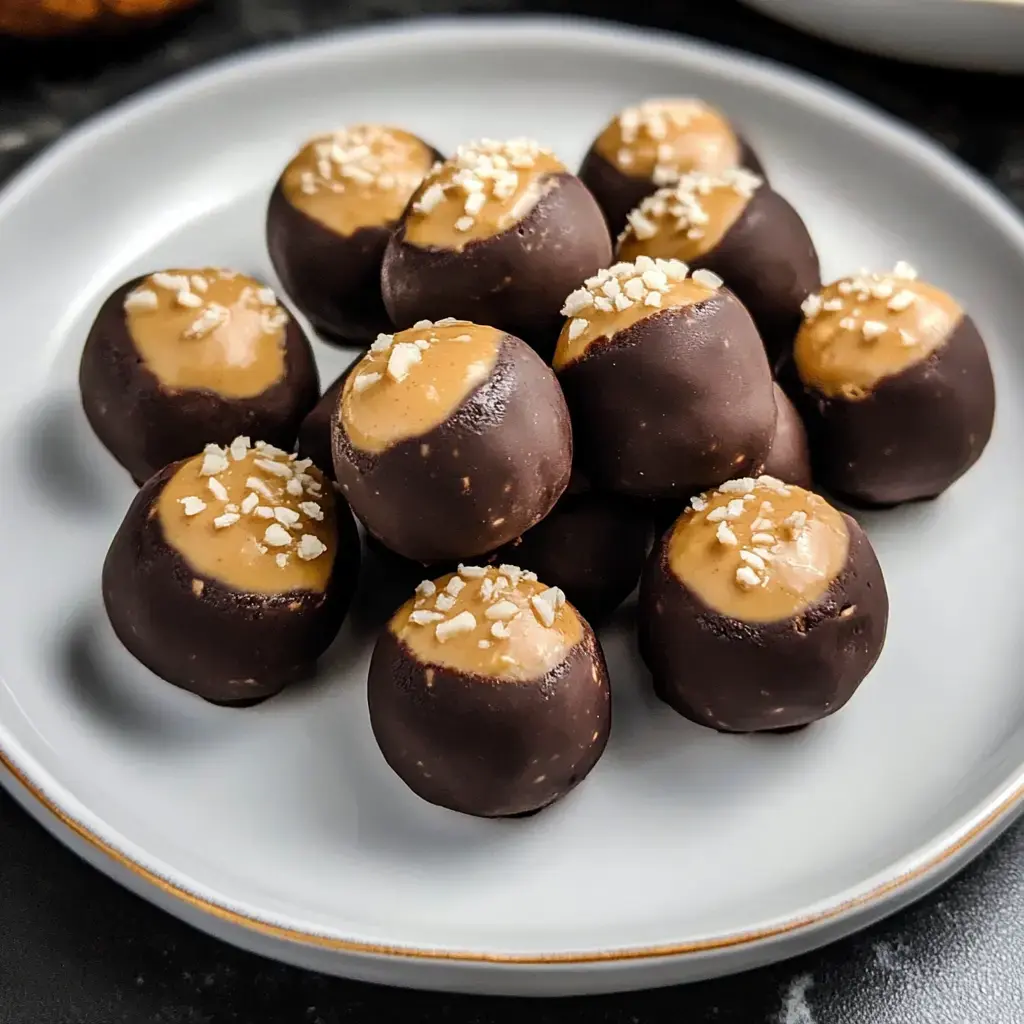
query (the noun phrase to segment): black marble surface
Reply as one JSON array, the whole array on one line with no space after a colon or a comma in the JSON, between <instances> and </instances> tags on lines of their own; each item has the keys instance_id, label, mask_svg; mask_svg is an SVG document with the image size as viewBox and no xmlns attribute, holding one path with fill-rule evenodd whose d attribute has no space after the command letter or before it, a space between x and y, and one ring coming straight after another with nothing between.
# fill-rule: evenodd
<instances>
[{"instance_id":1,"label":"black marble surface","mask_svg":"<svg viewBox=\"0 0 1024 1024\"><path fill-rule=\"evenodd\" d=\"M736 978L649 993L538 1003L402 992L341 981L278 965L230 948L177 922L98 875L50 838L5 795L0 794L0 1024L328 1024L401 1021L405 1024L584 1024L1022 1024L1024 1015L1024 824L1014 828L946 888L888 922L819 953ZM201 9L134 40L41 46L0 40L0 180L83 118L154 82L232 51L333 27L418 13L531 11L574 13L632 21L714 39L786 62L833 80L920 127L989 177L1024 208L1024 85L1021 80L930 70L858 55L786 30L728 0L676 0L646 7L591 0L560 2L389 0L209 0Z\"/></svg>"}]
</instances>

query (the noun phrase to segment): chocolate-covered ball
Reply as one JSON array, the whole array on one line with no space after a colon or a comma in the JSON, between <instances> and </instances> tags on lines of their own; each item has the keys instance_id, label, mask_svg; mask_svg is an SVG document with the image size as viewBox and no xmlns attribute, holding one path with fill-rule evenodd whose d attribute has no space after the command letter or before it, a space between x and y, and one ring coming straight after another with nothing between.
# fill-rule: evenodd
<instances>
[{"instance_id":1,"label":"chocolate-covered ball","mask_svg":"<svg viewBox=\"0 0 1024 1024\"><path fill-rule=\"evenodd\" d=\"M451 315L500 328L524 340L549 358L561 324L559 310L565 295L583 280L611 261L611 239L595 200L580 181L549 151L530 140L518 139L505 142L485 140L460 147L455 156L428 175L390 241L384 258L382 284L385 305L396 326L404 329L422 318L434 319Z\"/></svg>"},{"instance_id":2,"label":"chocolate-covered ball","mask_svg":"<svg viewBox=\"0 0 1024 1024\"><path fill-rule=\"evenodd\" d=\"M498 567L461 566L459 572L420 584L414 597L399 609L377 640L367 680L371 727L387 763L418 796L442 807L481 817L511 817L536 812L568 793L589 774L604 750L609 735L611 714L609 681L602 651L589 625L557 588L547 587L533 574L506 564Z\"/></svg>"},{"instance_id":3,"label":"chocolate-covered ball","mask_svg":"<svg viewBox=\"0 0 1024 1024\"><path fill-rule=\"evenodd\" d=\"M590 279L567 299L563 312L569 317L560 336L553 363L571 411L579 466L598 487L634 497L683 499L741 473L758 471L769 451L774 436L776 413L770 369L759 335L747 311L714 273L699 270L689 277L685 264L640 256L635 263L620 263Z\"/></svg>"},{"instance_id":4,"label":"chocolate-covered ball","mask_svg":"<svg viewBox=\"0 0 1024 1024\"><path fill-rule=\"evenodd\" d=\"M394 553L425 564L456 561L483 555L522 535L547 515L569 483L573 436L563 396L552 371L526 343L495 328L450 319L379 338L346 378L333 426L334 466L340 487L368 531Z\"/></svg>"},{"instance_id":5,"label":"chocolate-covered ball","mask_svg":"<svg viewBox=\"0 0 1024 1024\"><path fill-rule=\"evenodd\" d=\"M648 503L614 494L595 491L580 472L574 472L568 488L549 515L520 538L505 546L487 560L494 563L512 562L534 572L551 586L558 586L591 623L599 623L612 614L635 589L645 562L651 533L652 514Z\"/></svg>"},{"instance_id":6,"label":"chocolate-covered ball","mask_svg":"<svg viewBox=\"0 0 1024 1024\"><path fill-rule=\"evenodd\" d=\"M612 234L616 235L625 227L627 214L656 189L674 184L684 175L693 171L715 174L740 166L761 174L761 165L755 154L721 112L694 98L651 99L625 109L609 122L592 144L580 168L580 178L596 198L605 215Z\"/></svg>"},{"instance_id":7,"label":"chocolate-covered ball","mask_svg":"<svg viewBox=\"0 0 1024 1024\"><path fill-rule=\"evenodd\" d=\"M764 475L775 477L788 484L793 484L808 489L812 487L812 470L807 433L800 415L781 387L776 382L773 386L777 412L775 435L762 471Z\"/></svg>"},{"instance_id":8,"label":"chocolate-covered ball","mask_svg":"<svg viewBox=\"0 0 1024 1024\"><path fill-rule=\"evenodd\" d=\"M357 580L360 558L359 538L351 513L314 466L273 446L239 437L227 448L211 445L200 455L165 467L141 487L107 553L102 576L103 600L114 631L131 654L164 680L218 704L253 704L312 674L316 661L335 638L348 609Z\"/></svg>"},{"instance_id":9,"label":"chocolate-covered ball","mask_svg":"<svg viewBox=\"0 0 1024 1024\"><path fill-rule=\"evenodd\" d=\"M397 128L371 124L357 125L311 139L289 163L272 193L267 215L268 249L277 274L294 303L329 341L366 343L391 327L380 293L380 271L386 244L408 201L440 154L419 138Z\"/></svg>"},{"instance_id":10,"label":"chocolate-covered ball","mask_svg":"<svg viewBox=\"0 0 1024 1024\"><path fill-rule=\"evenodd\" d=\"M754 173L738 167L715 174L692 173L685 176L674 186L656 191L629 214L628 223L618 241L618 257L630 261L641 255L682 260L694 268L707 268L729 282L729 287L746 306L760 332L773 367L790 348L802 321L802 302L821 287L819 258L805 224L790 204Z\"/></svg>"},{"instance_id":11,"label":"chocolate-covered ball","mask_svg":"<svg viewBox=\"0 0 1024 1024\"><path fill-rule=\"evenodd\" d=\"M231 271L208 268L200 271L172 270L136 279L117 289L104 303L86 341L80 365L79 380L84 411L97 436L139 484L170 463L191 456L209 442L226 444L239 435L261 437L282 448L292 448L300 422L318 400L319 380L311 346L297 323L282 306L271 289L251 278Z\"/></svg>"},{"instance_id":12,"label":"chocolate-covered ball","mask_svg":"<svg viewBox=\"0 0 1024 1024\"><path fill-rule=\"evenodd\" d=\"M950 295L918 279L913 268L903 262L890 274L864 274L840 280L807 300L805 322L797 337L791 359L781 376L808 428L816 480L828 491L856 506L885 506L934 497L950 486L977 461L991 436L995 409L994 381L985 345L970 317Z\"/></svg>"},{"instance_id":13,"label":"chocolate-covered ball","mask_svg":"<svg viewBox=\"0 0 1024 1024\"><path fill-rule=\"evenodd\" d=\"M640 652L653 677L656 694L674 709L696 723L725 732L773 731L800 727L843 708L877 660L885 639L888 610L886 587L873 548L855 521L810 492L765 476L734 480L697 498L653 550L642 579L638 615Z\"/></svg>"}]
</instances>

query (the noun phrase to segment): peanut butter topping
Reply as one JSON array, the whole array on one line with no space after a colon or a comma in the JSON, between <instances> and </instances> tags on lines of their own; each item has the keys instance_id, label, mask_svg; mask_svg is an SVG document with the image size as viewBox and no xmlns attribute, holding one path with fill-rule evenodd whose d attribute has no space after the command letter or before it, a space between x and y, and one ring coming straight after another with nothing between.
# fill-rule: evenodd
<instances>
[{"instance_id":1,"label":"peanut butter topping","mask_svg":"<svg viewBox=\"0 0 1024 1024\"><path fill-rule=\"evenodd\" d=\"M203 454L181 464L162 491L151 514L158 514L164 537L196 573L244 593L275 595L300 590L322 593L330 577L338 544L332 489L311 462L261 442L250 448L249 439L241 436L226 448L208 444Z\"/></svg>"},{"instance_id":2,"label":"peanut butter topping","mask_svg":"<svg viewBox=\"0 0 1024 1024\"><path fill-rule=\"evenodd\" d=\"M560 589L546 587L535 574L511 565L496 567L459 566L459 572L419 584L414 598L401 607L388 625L391 631L422 663L499 680L534 680L557 668L584 636L581 620Z\"/></svg>"},{"instance_id":3,"label":"peanut butter topping","mask_svg":"<svg viewBox=\"0 0 1024 1024\"><path fill-rule=\"evenodd\" d=\"M283 174L282 188L289 203L336 234L347 236L362 228L392 225L399 220L410 198L434 163L432 150L417 137L400 129L371 124L353 126L312 139L290 162Z\"/></svg>"},{"instance_id":4,"label":"peanut butter topping","mask_svg":"<svg viewBox=\"0 0 1024 1024\"><path fill-rule=\"evenodd\" d=\"M569 295L561 312L568 319L559 337L552 365L557 372L583 356L595 341L610 338L636 323L663 310L697 304L712 296L724 282L709 270L697 270L690 276L686 263L639 256L634 263L620 262L588 279L583 286Z\"/></svg>"},{"instance_id":5,"label":"peanut butter topping","mask_svg":"<svg viewBox=\"0 0 1024 1024\"><path fill-rule=\"evenodd\" d=\"M761 177L743 168L733 168L716 175L696 172L685 175L675 186L661 189L645 199L629 214L627 227L619 237L618 254L621 259L631 260L640 255L691 262L715 249L744 212L758 189L765 183Z\"/></svg>"},{"instance_id":6,"label":"peanut butter topping","mask_svg":"<svg viewBox=\"0 0 1024 1024\"><path fill-rule=\"evenodd\" d=\"M406 219L405 241L418 246L447 248L460 251L470 242L495 236L517 225L532 211L541 197L556 184L556 175L567 170L554 154L528 139L515 139L503 142L485 139L460 147L454 156L430 172L416 195Z\"/></svg>"},{"instance_id":7,"label":"peanut butter topping","mask_svg":"<svg viewBox=\"0 0 1024 1024\"><path fill-rule=\"evenodd\" d=\"M472 392L489 377L498 359L503 333L496 329L450 318L433 323L427 320L395 335L380 335L346 380L341 399L341 422L351 443L364 451L379 452L404 439L421 436L448 420Z\"/></svg>"},{"instance_id":8,"label":"peanut butter topping","mask_svg":"<svg viewBox=\"0 0 1024 1024\"><path fill-rule=\"evenodd\" d=\"M152 274L127 295L124 305L128 333L146 366L165 388L173 390L203 389L234 399L257 396L281 379L285 372L285 331L290 318L271 289L253 279L232 271L209 269L200 270L174 270Z\"/></svg>"},{"instance_id":9,"label":"peanut butter topping","mask_svg":"<svg viewBox=\"0 0 1024 1024\"><path fill-rule=\"evenodd\" d=\"M737 166L741 157L741 148L734 131L722 114L697 99L675 99L651 100L623 110L602 132L594 144L598 153L625 175L636 178L650 178L658 187L673 184L684 174L694 170L715 173Z\"/></svg>"},{"instance_id":10,"label":"peanut butter topping","mask_svg":"<svg viewBox=\"0 0 1024 1024\"><path fill-rule=\"evenodd\" d=\"M743 622L776 622L797 616L819 601L846 566L850 536L841 514L818 495L768 476L731 480L719 488L691 499L691 505L673 527L668 548L668 565L676 578L715 612Z\"/></svg>"},{"instance_id":11,"label":"peanut butter topping","mask_svg":"<svg viewBox=\"0 0 1024 1024\"><path fill-rule=\"evenodd\" d=\"M801 381L827 396L856 400L866 398L881 381L923 361L947 342L965 314L959 304L943 291L918 280L915 269L901 261L890 274L865 273L840 280L807 299L803 306L805 320L795 340L794 359Z\"/></svg>"}]
</instances>

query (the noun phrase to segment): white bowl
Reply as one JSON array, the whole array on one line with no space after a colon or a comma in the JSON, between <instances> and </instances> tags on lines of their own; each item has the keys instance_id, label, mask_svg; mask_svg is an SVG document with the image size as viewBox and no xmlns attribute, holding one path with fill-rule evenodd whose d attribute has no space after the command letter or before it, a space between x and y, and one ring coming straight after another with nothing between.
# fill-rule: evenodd
<instances>
[{"instance_id":1,"label":"white bowl","mask_svg":"<svg viewBox=\"0 0 1024 1024\"><path fill-rule=\"evenodd\" d=\"M1024 0L742 0L767 15L840 44L886 56L945 67L1013 73L1024 73Z\"/></svg>"}]
</instances>

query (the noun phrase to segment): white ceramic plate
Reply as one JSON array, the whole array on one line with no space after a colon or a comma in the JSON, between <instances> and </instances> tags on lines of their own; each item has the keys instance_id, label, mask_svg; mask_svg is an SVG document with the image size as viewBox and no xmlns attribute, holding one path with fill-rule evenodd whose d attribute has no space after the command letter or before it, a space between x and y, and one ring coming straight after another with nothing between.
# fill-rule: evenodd
<instances>
[{"instance_id":1,"label":"white ceramic plate","mask_svg":"<svg viewBox=\"0 0 1024 1024\"><path fill-rule=\"evenodd\" d=\"M743 0L764 13L832 41L885 56L953 68L1010 73L1024 72L1024 0Z\"/></svg>"},{"instance_id":2,"label":"white ceramic plate","mask_svg":"<svg viewBox=\"0 0 1024 1024\"><path fill-rule=\"evenodd\" d=\"M1024 226L985 185L917 136L848 98L786 70L697 44L584 23L533 20L443 22L336 36L241 58L153 92L92 123L51 150L0 197L0 308L4 309L4 371L0 377L0 622L0 750L10 787L32 812L100 868L179 915L233 942L310 967L399 984L517 993L601 991L697 978L783 957L852 930L938 883L1007 823L1024 793L1024 690L1021 686L1024 554L1016 532L1024 497L1019 438L1024 435L1024 292ZM629 640L629 614L605 635L615 691L615 728L605 759L574 796L532 820L486 823L422 804L389 772L370 735L363 688L372 634L366 625L348 625L318 680L249 711L219 710L157 680L120 649L100 607L99 572L106 548L134 489L90 432L79 407L75 376L84 335L103 296L123 278L161 265L218 263L269 276L262 234L264 202L281 165L307 134L350 120L398 121L448 149L469 136L534 134L573 163L612 111L645 95L693 92L729 110L763 154L775 184L802 209L823 253L826 276L907 257L966 302L989 341L1001 391L997 432L982 462L942 500L868 519L891 588L892 630L882 660L847 710L793 737L724 737L691 725L654 700ZM348 357L318 344L326 377Z\"/></svg>"}]
</instances>

